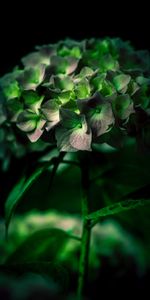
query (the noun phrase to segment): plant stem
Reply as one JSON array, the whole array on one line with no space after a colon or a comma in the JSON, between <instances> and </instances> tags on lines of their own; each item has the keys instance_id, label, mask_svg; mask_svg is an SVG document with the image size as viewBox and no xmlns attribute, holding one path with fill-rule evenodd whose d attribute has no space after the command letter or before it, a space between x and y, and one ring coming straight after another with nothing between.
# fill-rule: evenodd
<instances>
[{"instance_id":1,"label":"plant stem","mask_svg":"<svg viewBox=\"0 0 150 300\"><path fill-rule=\"evenodd\" d=\"M66 152L60 152L58 157L54 158L53 161L54 164L53 167L50 178L49 187L50 189L53 182L53 180L57 172L59 166L63 159L66 154Z\"/></svg>"},{"instance_id":2,"label":"plant stem","mask_svg":"<svg viewBox=\"0 0 150 300\"><path fill-rule=\"evenodd\" d=\"M78 294L77 292L78 298L80 300L82 300L84 295L86 294L86 285L88 277L88 261L89 255L90 237L90 227L89 229L86 221L84 222L83 223L83 228L81 246L81 250L79 267L79 271L78 288Z\"/></svg>"},{"instance_id":3,"label":"plant stem","mask_svg":"<svg viewBox=\"0 0 150 300\"><path fill-rule=\"evenodd\" d=\"M79 267L79 271L78 288L77 295L79 300L83 299L83 298L86 294L86 287L88 276L88 262L89 258L90 238L90 232L91 230L89 224L90 220L86 219L87 214L89 213L88 200L89 180L88 167L87 168L88 161L82 160L81 161L81 171L82 191L82 200L81 198L82 204L82 209L83 227L82 232L81 249Z\"/></svg>"}]
</instances>

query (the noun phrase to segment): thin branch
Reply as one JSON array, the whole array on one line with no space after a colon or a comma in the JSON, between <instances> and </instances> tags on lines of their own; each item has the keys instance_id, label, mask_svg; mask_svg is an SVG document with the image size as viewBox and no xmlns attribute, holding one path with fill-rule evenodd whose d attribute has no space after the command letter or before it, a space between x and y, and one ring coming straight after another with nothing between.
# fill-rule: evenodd
<instances>
[{"instance_id":1,"label":"thin branch","mask_svg":"<svg viewBox=\"0 0 150 300\"><path fill-rule=\"evenodd\" d=\"M71 234L67 232L67 235L71 238L73 239L81 242L82 238L81 240L81 237L74 235Z\"/></svg>"},{"instance_id":2,"label":"thin branch","mask_svg":"<svg viewBox=\"0 0 150 300\"><path fill-rule=\"evenodd\" d=\"M81 173L82 193L81 201L82 209L83 227L82 231L81 250L80 256L79 267L78 289L77 292L77 296L79 300L82 300L86 294L87 283L88 275L89 254L90 244L90 237L91 229L89 226L89 220L86 219L86 215L88 214L89 210L88 196L89 192L89 173L87 161L87 160L84 159L86 158L81 156L80 158L81 168Z\"/></svg>"},{"instance_id":3,"label":"thin branch","mask_svg":"<svg viewBox=\"0 0 150 300\"><path fill-rule=\"evenodd\" d=\"M50 177L49 188L50 188L56 174L60 163L62 162L63 158L66 154L66 152L60 152L59 156L53 159L53 166Z\"/></svg>"},{"instance_id":4,"label":"thin branch","mask_svg":"<svg viewBox=\"0 0 150 300\"><path fill-rule=\"evenodd\" d=\"M88 220L91 222L91 227L92 227L97 224L102 217L107 217L111 215L117 214L128 210L134 209L140 206L144 206L145 205L150 204L150 200L145 199L135 200L131 199L133 200L126 200L119 202L116 203L103 208L97 211L87 215L86 218Z\"/></svg>"}]
</instances>

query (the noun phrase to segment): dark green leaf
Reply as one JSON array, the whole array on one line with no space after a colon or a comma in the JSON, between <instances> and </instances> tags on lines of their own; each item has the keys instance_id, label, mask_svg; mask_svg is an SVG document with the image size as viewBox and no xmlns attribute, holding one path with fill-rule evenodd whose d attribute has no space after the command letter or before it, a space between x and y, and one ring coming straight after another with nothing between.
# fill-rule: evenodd
<instances>
[{"instance_id":1,"label":"dark green leaf","mask_svg":"<svg viewBox=\"0 0 150 300\"><path fill-rule=\"evenodd\" d=\"M48 229L50 228L45 228L47 229L42 229L31 234L11 255L7 258L6 263L25 263L35 261L49 261L58 260L60 253L62 253L63 249L63 248L70 237L66 232L60 229L54 228Z\"/></svg>"},{"instance_id":2,"label":"dark green leaf","mask_svg":"<svg viewBox=\"0 0 150 300\"><path fill-rule=\"evenodd\" d=\"M45 167L41 167L41 168L36 169L34 173L26 180L26 178L24 175L21 179L14 187L9 194L6 200L5 207L5 218L6 230L8 230L11 218L17 206L21 199L24 194L29 188L37 179L42 173L44 171Z\"/></svg>"},{"instance_id":3,"label":"dark green leaf","mask_svg":"<svg viewBox=\"0 0 150 300\"><path fill-rule=\"evenodd\" d=\"M60 163L52 183L50 187L50 182L52 178L52 174L54 171L53 167L49 170L44 172L40 177L27 192L24 196L21 203L21 209L27 211L31 210L34 206L37 209L47 210L51 209L57 210L61 212L64 211L74 213L80 213L80 199L81 195L80 186L80 168L73 165L65 164ZM77 153L72 153L70 152L66 154L65 159L70 160L77 160Z\"/></svg>"}]
</instances>

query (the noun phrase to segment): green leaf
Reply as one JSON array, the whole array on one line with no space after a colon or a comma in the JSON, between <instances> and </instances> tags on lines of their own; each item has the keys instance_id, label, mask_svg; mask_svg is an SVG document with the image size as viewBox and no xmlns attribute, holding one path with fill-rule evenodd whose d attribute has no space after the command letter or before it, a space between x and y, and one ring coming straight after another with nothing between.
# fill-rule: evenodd
<instances>
[{"instance_id":1,"label":"green leaf","mask_svg":"<svg viewBox=\"0 0 150 300\"><path fill-rule=\"evenodd\" d=\"M70 237L66 232L60 229L54 228L45 228L47 229L42 229L35 232L28 237L27 237L25 241L23 241L11 255L7 258L6 262L7 264L14 263L25 263L35 261L55 261L59 260L59 256L62 252L66 243Z\"/></svg>"},{"instance_id":2,"label":"green leaf","mask_svg":"<svg viewBox=\"0 0 150 300\"><path fill-rule=\"evenodd\" d=\"M26 211L30 211L34 207L39 210L45 210L54 209L60 212L65 211L70 213L74 213L78 214L80 211L80 201L75 200L80 199L81 195L80 184L80 169L78 166L72 165L68 163L60 163L54 178L52 185L50 182L52 178L52 173L54 169L50 167L50 170L43 172L39 179L35 183L30 190L27 191L21 205L24 210L24 207ZM77 161L77 153L67 152L64 160L71 161ZM57 155L56 152L53 157ZM49 193L46 192L50 189ZM69 200L72 199L72 201Z\"/></svg>"},{"instance_id":3,"label":"green leaf","mask_svg":"<svg viewBox=\"0 0 150 300\"><path fill-rule=\"evenodd\" d=\"M150 204L150 200L145 199L142 199L138 200L126 200L119 202L116 203L105 207L99 210L88 215L87 216L86 218L92 222L92 226L94 226L98 221L99 223L99 219L103 217L107 217L116 214L121 213L121 212L137 208L137 207L146 205Z\"/></svg>"},{"instance_id":4,"label":"green leaf","mask_svg":"<svg viewBox=\"0 0 150 300\"><path fill-rule=\"evenodd\" d=\"M38 178L42 173L44 171L45 167L41 167L37 169L36 169L34 173L26 180L26 176L24 175L21 179L13 188L9 194L6 200L5 207L5 217L6 231L7 233L9 225L13 214L18 204L22 198L23 195Z\"/></svg>"}]
</instances>

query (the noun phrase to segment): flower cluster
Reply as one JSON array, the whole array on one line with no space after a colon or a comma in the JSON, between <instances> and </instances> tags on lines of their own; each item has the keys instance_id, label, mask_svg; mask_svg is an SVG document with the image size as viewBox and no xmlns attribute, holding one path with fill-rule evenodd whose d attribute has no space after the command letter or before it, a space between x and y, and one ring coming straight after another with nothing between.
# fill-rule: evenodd
<instances>
[{"instance_id":1,"label":"flower cluster","mask_svg":"<svg viewBox=\"0 0 150 300\"><path fill-rule=\"evenodd\" d=\"M111 39L107 38L102 40L94 39L79 42L68 40L52 45L46 45L36 48L35 52L29 54L21 59L22 67L16 67L12 73L7 74L0 79L0 83L3 99L0 103L0 123L2 124L6 122L15 123L17 127L25 133L31 142L35 142L40 139L56 143L60 151L70 151L85 150L90 151L92 143L99 143L106 142L114 146L119 146L126 136L134 136L138 140L141 136L149 147L150 123L150 54L146 51L135 51L130 44L119 39Z\"/></svg>"}]
</instances>

